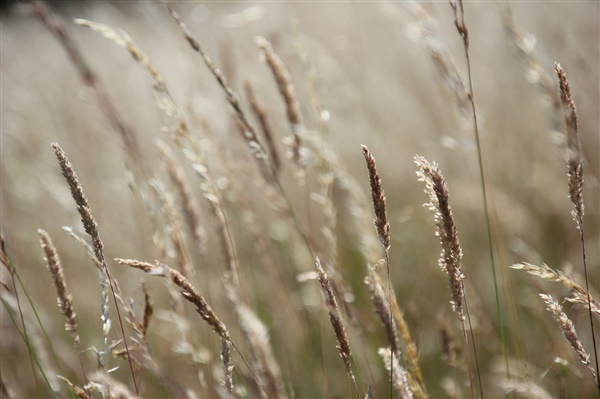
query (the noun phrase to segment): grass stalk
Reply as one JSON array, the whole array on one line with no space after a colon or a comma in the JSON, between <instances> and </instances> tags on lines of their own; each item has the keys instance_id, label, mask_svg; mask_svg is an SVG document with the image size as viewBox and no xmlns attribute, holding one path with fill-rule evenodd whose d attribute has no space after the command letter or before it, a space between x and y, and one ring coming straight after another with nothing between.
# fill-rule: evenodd
<instances>
[{"instance_id":1,"label":"grass stalk","mask_svg":"<svg viewBox=\"0 0 600 399\"><path fill-rule=\"evenodd\" d=\"M63 175L67 182L80 214L82 223L86 232L91 238L95 258L102 267L102 270L108 281L114 302L125 349L127 353L127 358L135 390L137 396L139 396L139 390L135 375L133 368L133 363L129 350L128 343L123 324L115 292L114 284L104 257L104 246L99 234L96 221L92 214L87 198L80 183L72 165L61 147L56 143L51 143Z\"/></svg>"},{"instance_id":2,"label":"grass stalk","mask_svg":"<svg viewBox=\"0 0 600 399\"><path fill-rule=\"evenodd\" d=\"M331 283L327 275L322 268L319 258L317 256L315 262L318 275L318 279L321 286L327 307L331 323L335 332L336 338L338 343L338 347L349 377L354 385L355 391L358 399L360 399L360 394L354 373L352 368L351 353L350 345L346 331L332 287Z\"/></svg>"},{"instance_id":3,"label":"grass stalk","mask_svg":"<svg viewBox=\"0 0 600 399\"><path fill-rule=\"evenodd\" d=\"M567 141L567 168L569 197L574 206L572 213L579 234L587 295L588 311L593 346L596 375L598 377L599 365L594 324L593 322L591 301L585 240L583 221L584 213L583 191L584 177L584 158L581 150L581 146L578 128L578 124L576 106L571 93L570 86L565 73L560 64L556 63L555 68L558 77L560 88L560 95L565 121ZM596 383L600 395L600 381L597 377Z\"/></svg>"},{"instance_id":4,"label":"grass stalk","mask_svg":"<svg viewBox=\"0 0 600 399\"><path fill-rule=\"evenodd\" d=\"M415 162L421 169L417 173L420 181L424 181L426 185L425 192L429 195L430 203L425 205L433 212L442 251L439 261L439 266L447 275L452 298L452 305L454 312L458 314L462 329L468 373L471 397L474 398L473 381L467 332L465 322L465 312L469 312L465 305L466 293L464 287L464 275L462 271L461 260L463 255L462 248L459 241L457 229L449 202L449 191L445 180L436 163L430 164L424 157L416 155Z\"/></svg>"},{"instance_id":5,"label":"grass stalk","mask_svg":"<svg viewBox=\"0 0 600 399\"><path fill-rule=\"evenodd\" d=\"M385 261L388 284L388 304L391 304L391 299L392 285L389 259L390 237L390 226L387 217L385 192L383 190L382 184L377 170L375 158L367 147L363 145L362 150L366 163L369 174L370 187L375 217L373 222L378 236L385 253ZM392 349L390 352L390 395L392 394L393 382L395 373L394 368L395 363L394 356L398 349L392 341ZM389 309L389 320L393 319L391 307Z\"/></svg>"},{"instance_id":6,"label":"grass stalk","mask_svg":"<svg viewBox=\"0 0 600 399\"><path fill-rule=\"evenodd\" d=\"M481 189L488 246L494 289L497 316L498 318L504 357L506 374L507 378L510 378L506 340L504 328L504 322L500 304L500 295L495 262L492 233L491 228L490 215L488 207L487 190L483 160L482 149L473 88L472 69L469 51L469 32L464 20L464 8L462 0L458 0L458 7L456 0L450 0L450 4L454 15L454 20L455 26L462 39L467 68L468 91L467 94L471 108L473 120L474 133L477 150L478 163L480 175ZM468 316L469 322L474 349L474 354L477 367L478 379L481 397L485 397L481 380L481 372L475 346L475 340L471 326L470 315Z\"/></svg>"},{"instance_id":7,"label":"grass stalk","mask_svg":"<svg viewBox=\"0 0 600 399\"><path fill-rule=\"evenodd\" d=\"M76 314L73 308L72 297L67 287L60 259L57 251L49 235L46 231L39 229L38 233L40 237L40 242L45 255L46 262L56 288L59 307L66 320L66 330L70 332L74 343L74 347L77 353L83 377L86 384L88 380L81 354L80 341L80 337L77 329Z\"/></svg>"}]
</instances>

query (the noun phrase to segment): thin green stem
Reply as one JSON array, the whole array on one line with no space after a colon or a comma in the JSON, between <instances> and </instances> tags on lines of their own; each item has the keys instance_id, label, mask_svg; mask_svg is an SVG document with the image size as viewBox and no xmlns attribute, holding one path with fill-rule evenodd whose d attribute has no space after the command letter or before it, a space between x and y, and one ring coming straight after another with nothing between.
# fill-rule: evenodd
<instances>
[{"instance_id":1,"label":"thin green stem","mask_svg":"<svg viewBox=\"0 0 600 399\"><path fill-rule=\"evenodd\" d=\"M597 351L597 347L595 335L594 326L591 307L591 297L589 285L589 281L587 265L587 260L585 242L583 228L583 220L582 215L579 215L579 225L580 237L585 278L586 289L587 293L588 311L590 322L594 354L596 373L596 383L600 397L600 377L598 373L599 369L599 365Z\"/></svg>"},{"instance_id":2,"label":"thin green stem","mask_svg":"<svg viewBox=\"0 0 600 399\"><path fill-rule=\"evenodd\" d=\"M0 297L0 300L4 306L15 328L25 343L28 349L28 351L33 361L39 370L44 380L52 392L54 397L57 399L59 398L58 394L52 388L51 384L46 375L43 368L39 362L32 349L28 340L26 340L24 332L19 329L18 324L10 310L10 306L7 304L5 299ZM34 376L35 374L35 368L34 370Z\"/></svg>"},{"instance_id":3,"label":"thin green stem","mask_svg":"<svg viewBox=\"0 0 600 399\"><path fill-rule=\"evenodd\" d=\"M57 355L51 340L46 331L35 306L20 276L7 253L5 248L2 248L8 264L12 282L15 289L15 298L17 302L21 320L23 327L23 332L22 336L29 351L29 355L35 380L36 380L36 386L38 385L37 380L37 375L33 363L34 358L33 358L25 323L18 294L18 290L14 278L16 277L19 284L26 298L29 303L46 341L47 342L53 357L62 375L65 375L62 365ZM75 397L73 393L71 393L71 397Z\"/></svg>"},{"instance_id":4,"label":"thin green stem","mask_svg":"<svg viewBox=\"0 0 600 399\"><path fill-rule=\"evenodd\" d=\"M451 3L454 13L456 26L463 39L465 57L467 65L467 72L469 89L467 94L471 107L473 118L474 130L479 168L485 221L488 245L495 296L496 310L500 330L505 366L506 377L510 380L510 376L503 317L500 305L500 295L494 255L493 241L487 195L487 188L484 169L480 136L474 95L470 56L469 53L469 40L468 31L465 24L463 2L462 0L458 0L460 9L460 21L459 23L456 5Z\"/></svg>"},{"instance_id":5,"label":"thin green stem","mask_svg":"<svg viewBox=\"0 0 600 399\"><path fill-rule=\"evenodd\" d=\"M481 378L481 374L480 370L475 341L475 338L473 332L471 319L470 314L468 307L467 297L463 282L463 289L465 292L464 300L467 318L468 323L469 325L469 329L471 333L471 340L473 348L475 362L476 362L477 373L478 383L479 385L481 398L484 398L483 386Z\"/></svg>"}]
</instances>

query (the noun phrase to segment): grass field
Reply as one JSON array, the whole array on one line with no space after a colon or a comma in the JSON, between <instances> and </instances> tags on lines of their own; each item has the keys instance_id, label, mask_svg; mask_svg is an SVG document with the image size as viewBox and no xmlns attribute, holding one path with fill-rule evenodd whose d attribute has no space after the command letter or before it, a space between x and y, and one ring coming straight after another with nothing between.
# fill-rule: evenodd
<instances>
[{"instance_id":1,"label":"grass field","mask_svg":"<svg viewBox=\"0 0 600 399\"><path fill-rule=\"evenodd\" d=\"M49 8L40 2L12 7L1 15L1 224L0 397L346 398L503 397L563 398L598 397L596 345L600 336L600 211L600 81L599 2L402 2L172 2L172 12L159 2L64 2Z\"/></svg>"}]
</instances>

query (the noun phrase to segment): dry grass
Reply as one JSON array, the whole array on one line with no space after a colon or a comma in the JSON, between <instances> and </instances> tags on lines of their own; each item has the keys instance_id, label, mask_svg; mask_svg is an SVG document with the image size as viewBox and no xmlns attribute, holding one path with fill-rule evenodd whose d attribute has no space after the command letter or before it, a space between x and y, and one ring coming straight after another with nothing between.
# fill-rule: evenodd
<instances>
[{"instance_id":1,"label":"dry grass","mask_svg":"<svg viewBox=\"0 0 600 399\"><path fill-rule=\"evenodd\" d=\"M248 3L173 3L173 11L155 3L74 3L53 11L38 1L2 14L2 111L0 300L0 397L348 398L476 396L491 397L591 397L598 393L594 348L600 313L598 300L600 251L600 131L597 123L600 5L592 3L505 4L498 8L486 3ZM422 179L435 220L423 206ZM489 266L493 261L497 274L496 284Z\"/></svg>"}]
</instances>

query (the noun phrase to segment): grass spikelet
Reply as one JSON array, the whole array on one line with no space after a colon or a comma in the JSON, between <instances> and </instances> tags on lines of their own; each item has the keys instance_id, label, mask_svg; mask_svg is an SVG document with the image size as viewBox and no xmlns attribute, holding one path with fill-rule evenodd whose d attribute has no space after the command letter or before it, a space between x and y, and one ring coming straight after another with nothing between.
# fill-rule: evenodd
<instances>
[{"instance_id":1,"label":"grass spikelet","mask_svg":"<svg viewBox=\"0 0 600 399\"><path fill-rule=\"evenodd\" d=\"M360 396L352 368L350 344L348 338L335 296L334 295L332 287L327 275L322 268L319 258L317 257L315 262L318 275L318 279L322 289L329 315L330 321L334 329L339 350L349 377L354 384L357 396L360 398Z\"/></svg>"},{"instance_id":2,"label":"grass spikelet","mask_svg":"<svg viewBox=\"0 0 600 399\"><path fill-rule=\"evenodd\" d=\"M230 350L231 342L228 329L213 311L204 298L182 274L175 270L163 265L162 267L167 270L174 284L182 289L181 295L195 306L196 310L203 320L212 327L213 331L221 337L221 360L224 371L224 385L227 392L231 397L234 387L232 378L233 366L231 363Z\"/></svg>"},{"instance_id":3,"label":"grass spikelet","mask_svg":"<svg viewBox=\"0 0 600 399\"><path fill-rule=\"evenodd\" d=\"M40 239L41 246L45 254L45 258L48 268L53 280L57 293L59 307L66 320L66 330L69 331L74 342L74 347L78 354L81 368L85 380L87 380L86 374L82 359L80 355L80 337L77 329L76 314L73 308L72 296L69 291L66 284L60 259L57 251L49 235L46 231L39 229L38 232Z\"/></svg>"},{"instance_id":4,"label":"grass spikelet","mask_svg":"<svg viewBox=\"0 0 600 399\"><path fill-rule=\"evenodd\" d=\"M375 215L374 223L379 239L387 255L390 245L390 227L387 219L386 208L386 198L382 186L381 180L377 171L375 159L367 147L363 145L362 149L366 162L369 174L371 194Z\"/></svg>"},{"instance_id":5,"label":"grass spikelet","mask_svg":"<svg viewBox=\"0 0 600 399\"><path fill-rule=\"evenodd\" d=\"M564 115L566 129L567 145L568 183L569 197L575 208L573 216L579 230L582 229L584 211L584 207L582 193L584 180L583 171L583 156L581 152L577 117L576 106L571 94L570 86L565 73L560 64L556 63L555 68L557 73L560 86L560 94Z\"/></svg>"},{"instance_id":6,"label":"grass spikelet","mask_svg":"<svg viewBox=\"0 0 600 399\"><path fill-rule=\"evenodd\" d=\"M583 347L577 335L573 323L563 311L561 306L552 296L544 294L539 294L542 299L546 304L547 309L553 316L558 323L565 337L569 342L571 346L576 353L582 363L586 365L592 376L595 382L597 377L594 369L590 363L590 356Z\"/></svg>"},{"instance_id":7,"label":"grass spikelet","mask_svg":"<svg viewBox=\"0 0 600 399\"><path fill-rule=\"evenodd\" d=\"M465 323L465 314L470 320L468 309L465 310L466 298L464 286L464 276L461 265L461 260L463 255L461 246L458 237L457 229L449 202L449 191L445 180L436 163L431 164L422 156L417 155L414 159L420 169L417 173L419 180L425 182L426 186L425 191L429 197L431 203L424 205L434 212L434 218L437 229L436 234L439 238L442 250L438 263L441 269L447 273L451 294L453 299L451 303L454 311L458 314L462 327L467 366L470 383L471 397L474 397L467 331ZM480 380L480 389L483 389Z\"/></svg>"},{"instance_id":8,"label":"grass spikelet","mask_svg":"<svg viewBox=\"0 0 600 399\"><path fill-rule=\"evenodd\" d=\"M97 223L91 213L90 206L77 177L72 165L69 161L65 153L57 143L51 144L61 168L62 173L68 183L72 196L75 201L85 231L91 237L94 254L100 264L105 261L103 251L103 243L99 235L97 228Z\"/></svg>"},{"instance_id":9,"label":"grass spikelet","mask_svg":"<svg viewBox=\"0 0 600 399\"><path fill-rule=\"evenodd\" d=\"M392 286L389 257L390 239L390 227L387 219L386 200L381 181L376 166L375 158L367 147L362 144L362 150L366 163L369 175L371 196L375 217L373 222L375 227L376 232L383 247L385 254L385 261L388 283L388 298L389 320L393 320L390 306L392 293ZM390 384L393 385L394 367L395 362L391 359L390 364ZM391 353L392 359L396 354L397 346L393 343ZM392 330L387 331L389 338ZM391 385L390 387L390 395L391 393Z\"/></svg>"},{"instance_id":10,"label":"grass spikelet","mask_svg":"<svg viewBox=\"0 0 600 399\"><path fill-rule=\"evenodd\" d=\"M175 270L165 265L161 266L168 272L173 283L182 289L182 296L187 300L193 304L203 320L205 320L221 338L229 340L229 332L225 325L217 316L213 311L204 298L182 274Z\"/></svg>"},{"instance_id":11,"label":"grass spikelet","mask_svg":"<svg viewBox=\"0 0 600 399\"><path fill-rule=\"evenodd\" d=\"M584 209L583 196L582 196L584 180L584 158L581 149L578 127L578 123L576 106L571 94L570 86L565 73L560 64L556 63L555 66L559 81L561 102L564 114L567 140L567 162L568 188L569 196L575 209L571 212L580 236L582 258L587 294L588 310L593 347L596 376L599 371L599 364L595 331L592 314L592 308L590 291L584 230L583 225ZM599 395L600 393L600 381L596 380Z\"/></svg>"},{"instance_id":12,"label":"grass spikelet","mask_svg":"<svg viewBox=\"0 0 600 399\"><path fill-rule=\"evenodd\" d=\"M72 297L67 287L60 259L50 237L46 231L39 229L38 232L40 239L41 246L45 254L45 259L56 289L58 298L58 305L66 320L66 330L70 332L77 348L79 347L80 339L77 329L76 314L73 308Z\"/></svg>"},{"instance_id":13,"label":"grass spikelet","mask_svg":"<svg viewBox=\"0 0 600 399\"><path fill-rule=\"evenodd\" d=\"M97 223L92 215L88 201L83 191L83 189L73 168L65 153L57 143L52 143L55 154L61 168L62 173L68 184L73 198L77 206L85 231L92 239L92 245L95 257L98 262L103 268L103 272L107 279L112 293L123 340L125 347L132 377L136 392L139 396L139 392L128 347L127 340L122 321L113 283L104 257L103 248L103 244L97 228ZM103 317L106 323L108 319L103 310Z\"/></svg>"},{"instance_id":14,"label":"grass spikelet","mask_svg":"<svg viewBox=\"0 0 600 399\"><path fill-rule=\"evenodd\" d=\"M375 272L371 271L365 279L365 281L368 286L371 293L376 312L385 328L391 351L398 355L400 350L400 340L397 326L394 320L391 316L392 314L389 303L387 299L386 294L379 278Z\"/></svg>"},{"instance_id":15,"label":"grass spikelet","mask_svg":"<svg viewBox=\"0 0 600 399\"><path fill-rule=\"evenodd\" d=\"M409 385L406 371L400 364L398 360L399 356L393 356L391 348L380 348L378 353L383 359L386 368L391 374L393 371L392 380L397 393L401 399L411 399L414 397ZM396 363L392 366L392 362Z\"/></svg>"},{"instance_id":16,"label":"grass spikelet","mask_svg":"<svg viewBox=\"0 0 600 399\"><path fill-rule=\"evenodd\" d=\"M588 301L588 291L574 281L564 273L553 269L544 263L540 265L535 265L525 262L522 263L511 265L510 267L517 270L523 270L534 276L551 281L560 283L570 290L570 294L565 300L583 305L589 308L590 304L593 313L600 315L600 303L589 294L589 304Z\"/></svg>"},{"instance_id":17,"label":"grass spikelet","mask_svg":"<svg viewBox=\"0 0 600 399\"><path fill-rule=\"evenodd\" d=\"M439 267L448 274L451 293L453 299L452 303L454 311L458 313L463 322L465 317L463 308L464 294L463 276L461 265L461 260L463 255L458 236L457 230L449 203L449 192L444 178L440 172L436 163L430 164L424 157L416 155L414 159L420 169L417 173L419 180L425 182L426 186L425 191L428 195L431 202L426 205L433 212L437 229L436 235L439 237L442 250L439 261Z\"/></svg>"}]
</instances>

